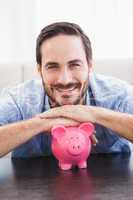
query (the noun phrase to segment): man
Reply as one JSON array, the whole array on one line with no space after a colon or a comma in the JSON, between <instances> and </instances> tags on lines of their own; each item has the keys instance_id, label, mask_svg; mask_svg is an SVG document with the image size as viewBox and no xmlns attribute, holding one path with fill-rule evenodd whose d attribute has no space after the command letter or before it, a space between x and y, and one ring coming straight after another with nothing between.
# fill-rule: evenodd
<instances>
[{"instance_id":1,"label":"man","mask_svg":"<svg viewBox=\"0 0 133 200\"><path fill-rule=\"evenodd\" d=\"M50 131L53 125L60 124L67 126L76 126L81 123L89 121L95 124L96 132L96 138L92 137L93 144L97 144L92 147L92 153L114 153L121 152L130 153L132 144L128 141L133 141L133 87L122 81L113 78L95 74L92 71L92 52L90 40L84 33L78 25L64 22L60 23L55 23L43 28L37 39L36 54L37 66L42 80L31 80L11 89L3 90L0 99L0 155L2 156L13 150L12 157L31 157L42 156L51 154L51 150L50 146L51 142Z\"/></svg>"}]
</instances>

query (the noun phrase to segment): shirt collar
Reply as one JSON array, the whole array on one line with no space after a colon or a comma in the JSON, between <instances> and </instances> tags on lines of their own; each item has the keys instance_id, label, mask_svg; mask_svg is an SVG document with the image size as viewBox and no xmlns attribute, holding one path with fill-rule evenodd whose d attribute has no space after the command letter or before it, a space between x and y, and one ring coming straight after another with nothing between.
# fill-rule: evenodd
<instances>
[{"instance_id":1,"label":"shirt collar","mask_svg":"<svg viewBox=\"0 0 133 200\"><path fill-rule=\"evenodd\" d=\"M44 96L45 100L44 102L45 102L44 108L45 106L45 111L50 109L49 99L46 93L45 94L45 98Z\"/></svg>"}]
</instances>

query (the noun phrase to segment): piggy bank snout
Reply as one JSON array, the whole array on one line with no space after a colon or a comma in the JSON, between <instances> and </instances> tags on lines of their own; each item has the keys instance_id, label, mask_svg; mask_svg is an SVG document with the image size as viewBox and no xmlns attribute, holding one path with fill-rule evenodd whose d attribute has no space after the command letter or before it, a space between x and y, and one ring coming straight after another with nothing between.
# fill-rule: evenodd
<instances>
[{"instance_id":1,"label":"piggy bank snout","mask_svg":"<svg viewBox=\"0 0 133 200\"><path fill-rule=\"evenodd\" d=\"M74 154L72 155L77 155L81 153L83 150L85 146L85 142L84 138L76 136L77 137L72 137L71 136L70 141L68 145L68 149L69 153Z\"/></svg>"}]
</instances>

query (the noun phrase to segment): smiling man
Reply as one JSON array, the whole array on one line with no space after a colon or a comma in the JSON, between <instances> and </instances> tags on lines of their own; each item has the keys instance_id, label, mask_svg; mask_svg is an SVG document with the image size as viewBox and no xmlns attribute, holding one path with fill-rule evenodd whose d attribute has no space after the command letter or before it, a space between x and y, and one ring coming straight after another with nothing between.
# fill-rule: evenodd
<instances>
[{"instance_id":1,"label":"smiling man","mask_svg":"<svg viewBox=\"0 0 133 200\"><path fill-rule=\"evenodd\" d=\"M10 89L6 89L1 93L0 102L0 155L2 156L13 150L12 157L31 157L42 156L51 154L51 138L50 131L53 125L60 124L67 126L77 126L81 123L86 122L90 122L94 123L96 130L96 136L91 137L94 144L95 144L92 149L92 153L130 153L132 150L133 132L133 87L130 85L124 82L111 77L107 77L98 74L94 74L92 68L92 54L91 43L89 39L78 25L71 23L62 22L52 24L42 29L37 39L36 52L37 67L40 74L41 80L31 80ZM97 144L97 138L99 142Z\"/></svg>"},{"instance_id":2,"label":"smiling man","mask_svg":"<svg viewBox=\"0 0 133 200\"><path fill-rule=\"evenodd\" d=\"M83 104L85 100L86 93L88 88L89 76L89 72L91 68L91 58L89 63L87 63L86 55L82 41L79 36L71 35L67 35L61 34L56 36L44 42L41 46L41 50L42 58L41 63L39 62L38 66L43 82L44 87L46 92L49 97L50 102L53 107L57 106L79 104Z\"/></svg>"}]
</instances>

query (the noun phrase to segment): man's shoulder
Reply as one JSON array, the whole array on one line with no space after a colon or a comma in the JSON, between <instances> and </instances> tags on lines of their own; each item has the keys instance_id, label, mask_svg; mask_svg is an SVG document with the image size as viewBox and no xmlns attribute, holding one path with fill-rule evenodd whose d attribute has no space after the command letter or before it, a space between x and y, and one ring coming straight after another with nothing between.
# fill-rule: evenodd
<instances>
[{"instance_id":1,"label":"man's shoulder","mask_svg":"<svg viewBox=\"0 0 133 200\"><path fill-rule=\"evenodd\" d=\"M28 80L13 87L11 88L14 89L20 89L18 90L24 89L28 90L29 89L30 90L32 88L36 89L37 87L37 89L41 87L42 87L42 81L39 79L30 79L32 80Z\"/></svg>"},{"instance_id":2,"label":"man's shoulder","mask_svg":"<svg viewBox=\"0 0 133 200\"><path fill-rule=\"evenodd\" d=\"M29 80L15 86L6 88L1 92L1 97L5 95L6 98L11 98L24 115L26 115L26 113L33 113L33 114L41 111L43 105L44 97L44 91L43 86L41 80L37 79L33 79L35 80Z\"/></svg>"},{"instance_id":3,"label":"man's shoulder","mask_svg":"<svg viewBox=\"0 0 133 200\"><path fill-rule=\"evenodd\" d=\"M115 86L119 88L120 87L127 86L131 86L129 83L124 80L122 80L113 76L106 75L95 73L91 73L91 76L95 81L96 82L100 84L100 86L104 86L103 85L110 88L111 90L111 86Z\"/></svg>"},{"instance_id":4,"label":"man's shoulder","mask_svg":"<svg viewBox=\"0 0 133 200\"><path fill-rule=\"evenodd\" d=\"M7 87L2 90L1 94L8 93L13 96L15 97L19 97L20 94L22 96L20 97L25 96L29 96L37 93L38 95L43 92L43 88L42 83L40 79L32 79L34 80L29 80L19 84L15 86Z\"/></svg>"},{"instance_id":5,"label":"man's shoulder","mask_svg":"<svg viewBox=\"0 0 133 200\"><path fill-rule=\"evenodd\" d=\"M111 76L107 76L105 75L92 73L90 78L90 82L93 93L97 101L97 102L105 104L105 103L112 104L118 101L127 96L133 96L133 86L128 83L127 82Z\"/></svg>"}]
</instances>

